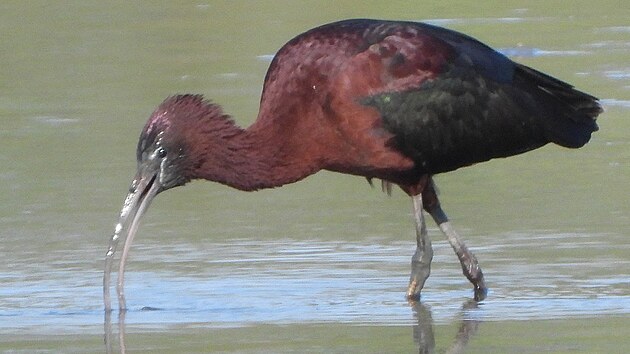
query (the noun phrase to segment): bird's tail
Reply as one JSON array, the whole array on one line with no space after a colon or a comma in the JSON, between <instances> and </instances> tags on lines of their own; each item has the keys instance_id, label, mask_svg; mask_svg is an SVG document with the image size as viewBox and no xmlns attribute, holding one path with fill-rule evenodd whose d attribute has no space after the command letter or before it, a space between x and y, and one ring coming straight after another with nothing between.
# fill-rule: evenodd
<instances>
[{"instance_id":1,"label":"bird's tail","mask_svg":"<svg viewBox=\"0 0 630 354\"><path fill-rule=\"evenodd\" d=\"M581 147L589 141L592 133L598 130L596 119L603 110L599 102L598 98L577 90L569 84L526 66L517 64L515 79L523 78L525 82L532 82L536 85L540 94L539 100L542 104L543 117L549 140L564 147L575 148Z\"/></svg>"}]
</instances>

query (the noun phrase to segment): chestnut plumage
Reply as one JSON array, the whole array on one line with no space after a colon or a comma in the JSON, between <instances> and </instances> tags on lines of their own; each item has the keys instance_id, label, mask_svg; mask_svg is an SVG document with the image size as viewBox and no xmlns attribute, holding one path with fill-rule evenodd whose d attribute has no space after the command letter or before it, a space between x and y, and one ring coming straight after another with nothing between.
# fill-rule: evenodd
<instances>
[{"instance_id":1,"label":"chestnut plumage","mask_svg":"<svg viewBox=\"0 0 630 354\"><path fill-rule=\"evenodd\" d=\"M275 187L295 182L321 170L327 170L383 180L386 185L397 184L412 197L418 246L412 260L412 271L406 297L417 300L429 274L432 252L425 225L423 209L430 214L444 233L458 256L465 276L472 282L476 300L484 299L487 289L478 262L453 229L440 205L431 176L495 158L515 155L552 143L571 148L583 147L597 128L595 120L602 110L597 98L577 90L567 83L515 62L473 38L454 31L422 23L358 19L332 23L308 31L292 39L277 52L266 75L257 120L247 129L240 128L215 104L198 95L178 95L167 98L150 117L141 134L137 150L138 170L129 192L107 254L104 281L105 309L110 310L109 279L118 240L124 237L125 243L119 266L118 291L119 309L126 309L123 290L125 261L140 218L156 194L195 179L206 179L246 191Z\"/></svg>"}]
</instances>

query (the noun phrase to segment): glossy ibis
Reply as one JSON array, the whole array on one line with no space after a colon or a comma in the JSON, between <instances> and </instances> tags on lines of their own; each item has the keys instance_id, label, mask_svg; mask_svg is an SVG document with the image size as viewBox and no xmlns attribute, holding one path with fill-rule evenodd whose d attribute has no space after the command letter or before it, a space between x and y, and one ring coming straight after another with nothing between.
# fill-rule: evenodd
<instances>
[{"instance_id":1,"label":"glossy ibis","mask_svg":"<svg viewBox=\"0 0 630 354\"><path fill-rule=\"evenodd\" d=\"M454 31L422 23L357 19L328 24L308 31L289 41L276 54L266 75L257 120L247 129L240 128L215 104L205 100L199 95L178 95L167 98L152 114L141 133L137 149L137 171L126 198L107 253L104 277L105 310L110 310L109 283L114 254L120 237L126 235L118 272L117 290L120 309L126 309L123 287L126 259L141 217L156 194L196 179L215 181L243 191L252 191L293 183L323 169L382 180L386 187L396 184L412 198L416 225L417 249L413 256L410 281L406 295L410 300L417 300L430 271L432 251L425 224L423 209L429 213L445 235L459 258L464 274L474 286L474 297L478 300L485 298L487 289L477 260L460 239L440 206L432 176L491 159L519 154L552 143L571 148L582 147L597 129L595 119L602 111L597 98L574 89L571 85L511 60L475 39Z\"/></svg>"}]
</instances>

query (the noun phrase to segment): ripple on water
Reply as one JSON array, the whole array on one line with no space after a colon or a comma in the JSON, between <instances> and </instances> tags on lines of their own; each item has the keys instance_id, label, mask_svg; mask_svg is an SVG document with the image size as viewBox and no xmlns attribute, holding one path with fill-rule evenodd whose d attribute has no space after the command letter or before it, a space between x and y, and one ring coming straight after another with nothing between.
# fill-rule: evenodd
<instances>
[{"instance_id":1,"label":"ripple on water","mask_svg":"<svg viewBox=\"0 0 630 354\"><path fill-rule=\"evenodd\" d=\"M414 246L411 242L398 243L322 241L280 240L272 242L245 239L221 243L158 245L135 251L134 263L127 275L126 295L129 309L126 323L159 326L181 323L202 323L206 326L242 326L259 323L323 323L327 322L390 325L409 325L416 321L404 297L410 257ZM475 238L478 254L491 287L488 299L475 310L463 311L462 306L471 296L470 286L463 277L450 248L445 242L436 242L433 272L423 296L423 303L429 307L435 323L445 323L464 316L493 321L630 314L630 303L626 277L622 272L628 261L611 256L597 260L585 260L570 253L580 249L559 249L563 254L545 259L545 253L536 256L517 253L535 246L544 249L570 242L608 254L612 246L603 242L594 244L592 235L559 234L535 235L516 234L502 237L503 244L496 246L496 238ZM4 286L0 290L0 328L13 332L39 330L45 331L48 325L58 328L102 324L102 293L100 272L72 268L69 272L43 268L46 278L21 275L3 277Z\"/></svg>"}]
</instances>

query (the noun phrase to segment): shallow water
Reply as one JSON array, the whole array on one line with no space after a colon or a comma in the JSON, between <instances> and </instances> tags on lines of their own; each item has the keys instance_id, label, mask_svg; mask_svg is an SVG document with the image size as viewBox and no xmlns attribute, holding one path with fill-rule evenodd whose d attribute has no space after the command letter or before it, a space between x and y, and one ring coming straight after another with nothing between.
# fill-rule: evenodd
<instances>
[{"instance_id":1,"label":"shallow water","mask_svg":"<svg viewBox=\"0 0 630 354\"><path fill-rule=\"evenodd\" d=\"M433 224L429 225L435 251L433 267L420 306L410 306L404 298L414 240L410 200L396 190L391 199L359 178L324 172L280 189L244 194L216 184L199 182L159 195L145 219L132 249L126 282L128 312L122 322L114 311L110 343L114 351L181 352L431 352L525 352L621 352L630 345L630 204L628 200L630 169L630 24L630 10L615 1L526 4L513 1L468 5L456 2L418 5L414 2L389 3L388 7L358 3L285 3L245 2L156 4L152 3L106 4L88 1L49 5L12 1L0 4L0 25L6 36L0 61L0 145L0 192L5 202L0 204L0 350L7 352L103 352L104 318L101 287L104 254L123 198L135 169L135 146L139 131L153 108L167 95L184 92L202 93L222 104L242 126L253 122L265 70L276 49L293 36L318 24L352 16L424 20L471 34L517 60L547 72L602 98L606 111L590 144L576 151L549 146L524 155L485 163L437 177L442 203L470 248L477 254L491 290L487 299L476 306L470 305L471 290L452 251Z\"/></svg>"}]
</instances>

